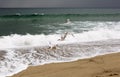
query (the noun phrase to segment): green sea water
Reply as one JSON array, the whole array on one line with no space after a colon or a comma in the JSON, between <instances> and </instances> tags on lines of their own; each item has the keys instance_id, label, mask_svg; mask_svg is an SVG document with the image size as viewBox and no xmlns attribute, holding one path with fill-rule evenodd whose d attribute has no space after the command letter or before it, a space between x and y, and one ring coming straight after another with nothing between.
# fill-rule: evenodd
<instances>
[{"instance_id":1,"label":"green sea water","mask_svg":"<svg viewBox=\"0 0 120 77\"><path fill-rule=\"evenodd\" d=\"M71 22L80 21L119 21L120 19L120 9L79 9L71 8L73 9L67 8L40 8L24 9L16 8L18 9L13 8L15 9L0 9L0 33L1 37L3 35L20 34L24 35L27 34L53 34L57 32L59 30L65 30L61 32L63 32L67 29L68 29L74 32L82 32L82 30L81 29L75 30L72 29L74 28L69 26L63 25L62 26L59 24L63 24L67 22L65 21L70 18Z\"/></svg>"}]
</instances>

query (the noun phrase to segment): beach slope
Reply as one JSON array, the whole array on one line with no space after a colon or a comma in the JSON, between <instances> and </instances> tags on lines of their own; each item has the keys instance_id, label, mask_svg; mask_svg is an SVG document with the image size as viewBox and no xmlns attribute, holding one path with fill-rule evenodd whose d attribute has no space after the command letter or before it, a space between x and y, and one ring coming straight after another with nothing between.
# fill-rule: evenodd
<instances>
[{"instance_id":1,"label":"beach slope","mask_svg":"<svg viewBox=\"0 0 120 77\"><path fill-rule=\"evenodd\" d=\"M95 58L84 59L72 62L58 63L47 64L38 66L32 66L25 70L11 77L120 77L120 53L112 53L114 54L109 54L101 56L93 57Z\"/></svg>"}]
</instances>

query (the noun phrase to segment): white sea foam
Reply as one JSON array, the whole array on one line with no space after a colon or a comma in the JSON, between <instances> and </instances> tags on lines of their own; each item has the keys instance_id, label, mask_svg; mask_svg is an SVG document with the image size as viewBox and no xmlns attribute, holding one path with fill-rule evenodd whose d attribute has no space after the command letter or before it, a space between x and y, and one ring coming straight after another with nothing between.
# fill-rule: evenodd
<instances>
[{"instance_id":1,"label":"white sea foam","mask_svg":"<svg viewBox=\"0 0 120 77\"><path fill-rule=\"evenodd\" d=\"M94 27L88 31L80 33L75 33L72 35L68 33L68 34L64 41L57 40L61 38L61 34L56 34L46 35L42 34L38 35L33 35L29 34L25 35L20 35L16 34L8 36L4 36L0 37L0 52L5 53L6 53L5 55L1 56L3 58L0 58L0 69L3 69L1 70L0 71L0 77L10 76L21 71L25 69L30 65L37 65L55 62L60 62L73 61L79 59L87 58L99 55L118 52L120 48L120 43L119 45L120 39L120 22L92 22L86 21L88 22L74 22L74 26L79 23L85 24L90 27L92 24ZM52 50L48 48L49 46L50 46L58 45L57 48L58 49ZM97 25L95 26L93 25ZM68 45L65 45L66 44Z\"/></svg>"},{"instance_id":2,"label":"white sea foam","mask_svg":"<svg viewBox=\"0 0 120 77\"><path fill-rule=\"evenodd\" d=\"M4 36L0 38L0 49L13 48L19 47L30 46L48 46L56 44L66 44L78 42L84 42L97 41L111 39L120 39L120 31L116 30L102 29L98 30L95 30L86 32L73 34L74 35L68 34L68 35L65 39L64 41L59 41L57 40L61 38L61 35L57 34L59 35L55 34L51 35L29 35L31 34L23 35L16 35L18 34L8 36Z\"/></svg>"}]
</instances>

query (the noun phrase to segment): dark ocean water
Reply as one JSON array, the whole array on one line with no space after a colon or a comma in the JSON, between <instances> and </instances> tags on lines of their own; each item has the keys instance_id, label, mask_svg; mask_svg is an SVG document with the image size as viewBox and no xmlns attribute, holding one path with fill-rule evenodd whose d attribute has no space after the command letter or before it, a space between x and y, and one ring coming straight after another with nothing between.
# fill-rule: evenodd
<instances>
[{"instance_id":1,"label":"dark ocean water","mask_svg":"<svg viewBox=\"0 0 120 77\"><path fill-rule=\"evenodd\" d=\"M72 21L70 22L79 21L119 21L120 19L120 9L86 9L66 8L68 9L64 8L35 8L30 9L26 8L15 8L7 9L3 8L5 9L0 9L0 33L1 37L3 35L20 34L24 35L28 33L31 34L53 34L57 32L55 31L62 30L71 29L71 31L76 32L82 32L82 30L73 30L73 27L69 27L65 25L62 25L62 28L60 24L62 24L66 23L66 20L69 19ZM62 32L64 32L63 30Z\"/></svg>"},{"instance_id":2,"label":"dark ocean water","mask_svg":"<svg viewBox=\"0 0 120 77\"><path fill-rule=\"evenodd\" d=\"M120 9L101 9L103 8L99 9L101 8L97 9L90 9L84 8L86 9L82 8L0 8L0 15L15 15L17 13L21 13L22 15L26 15L31 14L29 15L36 13L43 14L41 13L48 14L111 14L120 13Z\"/></svg>"}]
</instances>

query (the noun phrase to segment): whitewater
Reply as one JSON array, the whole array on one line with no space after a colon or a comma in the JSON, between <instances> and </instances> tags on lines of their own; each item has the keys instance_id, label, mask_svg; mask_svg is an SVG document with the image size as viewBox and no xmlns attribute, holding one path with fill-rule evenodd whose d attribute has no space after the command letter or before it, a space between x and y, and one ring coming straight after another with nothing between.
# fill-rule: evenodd
<instances>
[{"instance_id":1,"label":"whitewater","mask_svg":"<svg viewBox=\"0 0 120 77\"><path fill-rule=\"evenodd\" d=\"M17 73L21 71L26 69L27 67L32 66L41 65L49 63L65 62L74 61L80 59L88 58L101 55L107 54L120 52L120 21L74 21L70 23L54 23L60 26L57 31L54 26L51 27L55 29L54 33L46 34L48 35L43 34L39 34L33 35L28 33L28 34L23 35L17 34L13 34L5 36L1 36L0 39L0 70L0 77L12 76L12 75ZM68 33L65 39L62 41L58 40L64 35L65 32L69 32ZM62 27L66 27L63 31L63 28ZM34 26L37 27L42 27L40 26ZM46 25L49 27L50 27L50 25Z\"/></svg>"}]
</instances>

